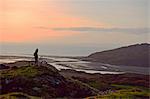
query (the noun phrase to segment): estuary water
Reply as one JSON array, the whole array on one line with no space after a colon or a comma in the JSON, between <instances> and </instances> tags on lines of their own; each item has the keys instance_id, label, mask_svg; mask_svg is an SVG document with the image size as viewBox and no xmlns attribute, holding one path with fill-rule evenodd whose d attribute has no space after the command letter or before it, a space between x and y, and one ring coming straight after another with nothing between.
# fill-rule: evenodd
<instances>
[{"instance_id":1,"label":"estuary water","mask_svg":"<svg viewBox=\"0 0 150 99\"><path fill-rule=\"evenodd\" d=\"M115 74L130 73L145 74L149 74L149 68L145 67L128 66L118 66L114 65L106 64L95 62L81 61L80 59L76 59L71 57L62 57L56 56L58 57L50 56L42 56L41 58L40 56L40 61L45 61L59 70L64 69L72 69L78 71L83 71L87 73L93 73L110 74ZM3 63L9 63L17 61L24 61L22 60L29 61L34 60L34 58L33 57L29 55L28 56L22 55L24 56L19 56L15 55L17 56L0 56L0 61L1 65Z\"/></svg>"}]
</instances>

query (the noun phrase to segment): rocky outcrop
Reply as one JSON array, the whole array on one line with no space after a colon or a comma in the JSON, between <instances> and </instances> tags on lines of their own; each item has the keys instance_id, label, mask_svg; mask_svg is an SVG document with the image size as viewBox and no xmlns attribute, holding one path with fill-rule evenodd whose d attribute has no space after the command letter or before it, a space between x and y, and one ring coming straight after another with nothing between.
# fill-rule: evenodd
<instances>
[{"instance_id":1,"label":"rocky outcrop","mask_svg":"<svg viewBox=\"0 0 150 99\"><path fill-rule=\"evenodd\" d=\"M5 69L9 69L9 66L5 66L4 64L0 64L0 70Z\"/></svg>"},{"instance_id":2,"label":"rocky outcrop","mask_svg":"<svg viewBox=\"0 0 150 99\"><path fill-rule=\"evenodd\" d=\"M31 64L33 62L25 62L21 63L22 62L16 62L16 65L15 63L7 64L8 67L10 65L11 68L9 69L4 71L0 71L2 75L1 76L1 81L0 94L5 94L13 92L22 92L32 96L42 97L43 99L47 99L59 97L71 97L75 98L91 96L97 94L87 87L80 84L69 79L64 78L59 72L56 68L48 64L43 64L39 63L39 66L35 66L34 64L35 63ZM24 66L18 66L18 64L22 64ZM15 66L17 67L13 68L11 67ZM27 64L25 63L29 63ZM30 66L29 64L30 63Z\"/></svg>"}]
</instances>

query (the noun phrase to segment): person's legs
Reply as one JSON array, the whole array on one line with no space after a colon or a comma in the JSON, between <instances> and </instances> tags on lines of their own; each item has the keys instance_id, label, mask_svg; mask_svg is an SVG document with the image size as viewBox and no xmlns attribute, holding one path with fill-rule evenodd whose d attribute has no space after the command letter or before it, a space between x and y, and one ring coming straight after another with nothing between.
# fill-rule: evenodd
<instances>
[{"instance_id":1,"label":"person's legs","mask_svg":"<svg viewBox=\"0 0 150 99\"><path fill-rule=\"evenodd\" d=\"M39 57L35 56L35 65L38 65L38 58Z\"/></svg>"}]
</instances>

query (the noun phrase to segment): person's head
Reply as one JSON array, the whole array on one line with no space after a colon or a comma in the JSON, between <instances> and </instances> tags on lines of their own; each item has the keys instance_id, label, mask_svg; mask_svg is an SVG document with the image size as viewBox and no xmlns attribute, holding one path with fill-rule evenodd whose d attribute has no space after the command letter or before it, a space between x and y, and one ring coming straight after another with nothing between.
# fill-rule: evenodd
<instances>
[{"instance_id":1,"label":"person's head","mask_svg":"<svg viewBox=\"0 0 150 99\"><path fill-rule=\"evenodd\" d=\"M38 48L37 47L36 52L38 52Z\"/></svg>"}]
</instances>

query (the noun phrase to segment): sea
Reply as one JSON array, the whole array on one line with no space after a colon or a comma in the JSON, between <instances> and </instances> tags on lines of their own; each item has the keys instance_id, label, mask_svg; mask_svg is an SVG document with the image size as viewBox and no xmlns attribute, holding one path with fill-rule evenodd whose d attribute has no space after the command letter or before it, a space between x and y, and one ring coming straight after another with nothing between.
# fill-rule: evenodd
<instances>
[{"instance_id":1,"label":"sea","mask_svg":"<svg viewBox=\"0 0 150 99\"><path fill-rule=\"evenodd\" d=\"M118 74L129 73L133 73L140 74L149 75L149 67L145 67L129 66L121 66L106 64L101 63L97 62L83 61L79 58L75 57L58 56L47 56L41 55L43 56L38 56L40 57L39 60L39 61L43 62L42 61L46 62L51 65L55 67L55 68L59 70L64 69L70 69L78 71L82 71L88 73L92 73L109 74ZM35 58L31 55L0 55L0 64L6 63L10 63L18 61L33 61L34 59Z\"/></svg>"}]
</instances>

